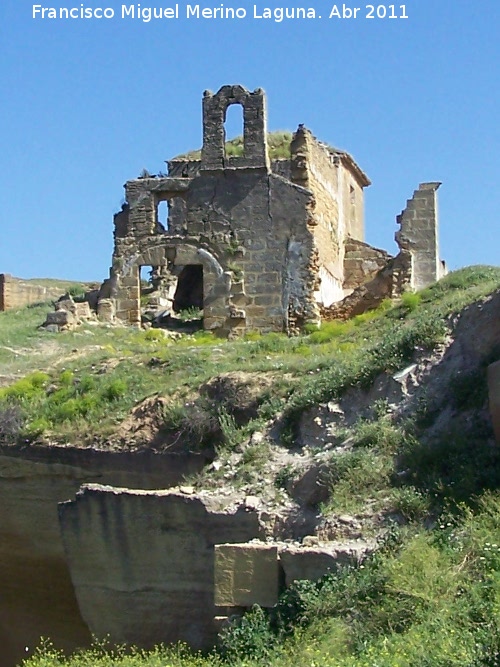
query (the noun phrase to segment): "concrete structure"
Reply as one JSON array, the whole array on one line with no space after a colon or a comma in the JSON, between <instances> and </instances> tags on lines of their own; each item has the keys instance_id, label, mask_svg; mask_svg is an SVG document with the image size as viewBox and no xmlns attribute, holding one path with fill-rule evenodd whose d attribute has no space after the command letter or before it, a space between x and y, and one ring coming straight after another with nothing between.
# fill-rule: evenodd
<instances>
[{"instance_id":1,"label":"concrete structure","mask_svg":"<svg viewBox=\"0 0 500 667\"><path fill-rule=\"evenodd\" d=\"M126 203L115 217L115 245L110 276L101 289L101 297L113 300L117 318L134 325L141 324L141 267L148 267L163 296L162 306L175 312L193 306L203 310L204 327L221 335L240 335L248 330L293 332L307 323L319 323L322 310L342 300L388 265L389 255L364 243L363 189L371 182L349 154L320 142L301 124L290 143L290 158L270 161L267 145L266 98L261 88L251 92L238 85L225 85L215 94L205 90L203 101L203 145L200 160L176 159L168 163L168 175L153 176L146 174L125 184ZM400 244L405 256L405 272L399 266L397 284L418 287L438 279L441 269L437 254L437 220L434 200L437 184L427 184L401 216ZM241 157L226 156L224 125L228 106L239 105L243 108L244 150ZM164 201L168 202L168 219L162 222L158 211Z\"/></svg>"},{"instance_id":2,"label":"concrete structure","mask_svg":"<svg viewBox=\"0 0 500 667\"><path fill-rule=\"evenodd\" d=\"M227 544L215 545L214 580L214 598L216 606L231 607L251 607L254 603L264 607L272 607L278 603L279 587L278 546L264 543L245 543L243 544Z\"/></svg>"}]
</instances>

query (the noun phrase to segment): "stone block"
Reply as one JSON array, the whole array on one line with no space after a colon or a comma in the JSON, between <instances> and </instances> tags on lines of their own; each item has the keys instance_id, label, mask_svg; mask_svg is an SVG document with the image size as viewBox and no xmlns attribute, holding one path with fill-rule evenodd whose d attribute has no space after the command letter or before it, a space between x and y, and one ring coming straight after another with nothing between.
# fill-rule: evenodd
<instances>
[{"instance_id":1,"label":"stone block","mask_svg":"<svg viewBox=\"0 0 500 667\"><path fill-rule=\"evenodd\" d=\"M57 311L61 310L70 312L74 314L75 312L75 302L68 294L68 298L62 298L58 300L55 304L55 310Z\"/></svg>"},{"instance_id":2,"label":"stone block","mask_svg":"<svg viewBox=\"0 0 500 667\"><path fill-rule=\"evenodd\" d=\"M115 307L113 301L110 299L100 299L98 303L97 311L99 320L106 322L113 322L115 317Z\"/></svg>"},{"instance_id":3,"label":"stone block","mask_svg":"<svg viewBox=\"0 0 500 667\"><path fill-rule=\"evenodd\" d=\"M280 281L280 274L277 272L265 272L258 275L257 284L267 284L269 283L274 284L278 284Z\"/></svg>"},{"instance_id":4,"label":"stone block","mask_svg":"<svg viewBox=\"0 0 500 667\"><path fill-rule=\"evenodd\" d=\"M280 294L273 294L271 295L267 295L257 296L253 298L253 303L258 306L265 306L278 305L280 304L281 296Z\"/></svg>"},{"instance_id":5,"label":"stone block","mask_svg":"<svg viewBox=\"0 0 500 667\"><path fill-rule=\"evenodd\" d=\"M49 312L46 317L45 325L56 325L60 327L71 325L74 321L74 317L72 313L68 311L64 310L57 310L59 311Z\"/></svg>"},{"instance_id":6,"label":"stone block","mask_svg":"<svg viewBox=\"0 0 500 667\"><path fill-rule=\"evenodd\" d=\"M74 312L75 316L79 319L88 320L92 318L92 313L90 309L89 303L85 301L86 302L78 303L80 302L74 304Z\"/></svg>"},{"instance_id":7,"label":"stone block","mask_svg":"<svg viewBox=\"0 0 500 667\"><path fill-rule=\"evenodd\" d=\"M247 317L264 317L266 314L266 310L264 306L260 306L250 305L246 308L246 313Z\"/></svg>"},{"instance_id":8,"label":"stone block","mask_svg":"<svg viewBox=\"0 0 500 667\"><path fill-rule=\"evenodd\" d=\"M278 550L276 546L270 546L264 543L246 543L242 544L221 544L215 546L215 569L214 573L215 587L215 606L244 607L249 607L255 604L265 607L272 607L277 603L279 591L279 579Z\"/></svg>"},{"instance_id":9,"label":"stone block","mask_svg":"<svg viewBox=\"0 0 500 667\"><path fill-rule=\"evenodd\" d=\"M488 366L488 380L489 402L489 407L493 425L496 441L499 446L500 444L500 360Z\"/></svg>"},{"instance_id":10,"label":"stone block","mask_svg":"<svg viewBox=\"0 0 500 667\"><path fill-rule=\"evenodd\" d=\"M129 287L135 289L133 290L138 290L138 276L136 275L130 275L128 276L123 276L121 279L121 286L124 287Z\"/></svg>"},{"instance_id":11,"label":"stone block","mask_svg":"<svg viewBox=\"0 0 500 667\"><path fill-rule=\"evenodd\" d=\"M139 259L139 263L144 266L161 266L165 261L165 252L163 248L151 248L144 251Z\"/></svg>"}]
</instances>

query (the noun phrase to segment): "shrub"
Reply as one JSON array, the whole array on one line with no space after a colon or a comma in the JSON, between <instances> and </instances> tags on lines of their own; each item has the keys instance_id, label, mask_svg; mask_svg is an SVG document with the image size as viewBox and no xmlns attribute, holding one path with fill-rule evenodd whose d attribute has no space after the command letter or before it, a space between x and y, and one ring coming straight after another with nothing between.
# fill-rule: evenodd
<instances>
[{"instance_id":1,"label":"shrub","mask_svg":"<svg viewBox=\"0 0 500 667\"><path fill-rule=\"evenodd\" d=\"M272 654L276 641L276 637L271 630L268 617L261 607L254 605L242 618L236 619L226 628L221 631L219 637L221 654L230 662L235 661L243 657L260 661L266 661Z\"/></svg>"},{"instance_id":2,"label":"shrub","mask_svg":"<svg viewBox=\"0 0 500 667\"><path fill-rule=\"evenodd\" d=\"M84 286L80 284L73 284L75 285L71 285L67 291L70 296L74 298L77 297L83 297L85 294L86 290Z\"/></svg>"},{"instance_id":3,"label":"shrub","mask_svg":"<svg viewBox=\"0 0 500 667\"><path fill-rule=\"evenodd\" d=\"M234 448L234 446L238 444L241 438L239 436L240 433L233 415L228 413L224 407L220 407L218 411L218 419L224 446L230 449Z\"/></svg>"},{"instance_id":4,"label":"shrub","mask_svg":"<svg viewBox=\"0 0 500 667\"><path fill-rule=\"evenodd\" d=\"M264 334L252 344L252 350L260 353L267 352L278 353L287 351L289 346L289 340L286 335L272 332L273 333Z\"/></svg>"},{"instance_id":5,"label":"shrub","mask_svg":"<svg viewBox=\"0 0 500 667\"><path fill-rule=\"evenodd\" d=\"M420 292L421 299L426 302L436 300L444 296L451 291L464 291L470 288L490 283L500 283L500 268L491 266L477 265L451 272L443 278Z\"/></svg>"},{"instance_id":6,"label":"shrub","mask_svg":"<svg viewBox=\"0 0 500 667\"><path fill-rule=\"evenodd\" d=\"M22 433L23 437L29 440L33 440L41 436L49 430L50 424L48 420L44 417L40 417L28 423L26 427L24 428Z\"/></svg>"},{"instance_id":7,"label":"shrub","mask_svg":"<svg viewBox=\"0 0 500 667\"><path fill-rule=\"evenodd\" d=\"M29 375L15 382L11 385L0 390L0 398L11 398L19 401L28 400L38 395L39 396L45 394L45 389L50 379L49 375L40 371L35 371Z\"/></svg>"},{"instance_id":8,"label":"shrub","mask_svg":"<svg viewBox=\"0 0 500 667\"><path fill-rule=\"evenodd\" d=\"M98 404L97 396L93 395L88 396L76 396L68 399L63 402L53 406L49 413L50 418L53 423L72 421L84 417L88 417L97 408Z\"/></svg>"},{"instance_id":9,"label":"shrub","mask_svg":"<svg viewBox=\"0 0 500 667\"><path fill-rule=\"evenodd\" d=\"M74 374L71 370L67 369L60 374L59 378L59 382L61 386L65 387L69 387L73 384L74 378Z\"/></svg>"},{"instance_id":10,"label":"shrub","mask_svg":"<svg viewBox=\"0 0 500 667\"><path fill-rule=\"evenodd\" d=\"M389 415L385 415L379 419L371 421L367 420L361 420L356 424L353 435L353 447L367 447L376 448L380 451L395 453L403 442L405 435L401 429L393 423Z\"/></svg>"},{"instance_id":11,"label":"shrub","mask_svg":"<svg viewBox=\"0 0 500 667\"><path fill-rule=\"evenodd\" d=\"M324 513L335 512L346 512L350 513L362 511L368 498L374 499L381 492L385 495L391 476L394 471L394 464L392 456L378 454L369 449L356 449L349 452L336 453L331 456L328 462L329 473L331 482L331 495L330 499L323 509Z\"/></svg>"},{"instance_id":12,"label":"shrub","mask_svg":"<svg viewBox=\"0 0 500 667\"><path fill-rule=\"evenodd\" d=\"M200 400L193 402L189 402L182 405L175 405L168 406L165 412L165 429L175 435L176 441L180 439L185 443L186 448L192 451L209 447L215 447L222 442L224 438L217 410L208 401Z\"/></svg>"},{"instance_id":13,"label":"shrub","mask_svg":"<svg viewBox=\"0 0 500 667\"><path fill-rule=\"evenodd\" d=\"M287 464L279 469L278 473L277 471L274 481L275 488L287 489L293 480L296 474L294 466L290 464Z\"/></svg>"},{"instance_id":14,"label":"shrub","mask_svg":"<svg viewBox=\"0 0 500 667\"><path fill-rule=\"evenodd\" d=\"M421 296L419 293L411 292L404 292L401 298L401 303L404 308L408 312L412 312L416 310L419 305L421 301Z\"/></svg>"},{"instance_id":15,"label":"shrub","mask_svg":"<svg viewBox=\"0 0 500 667\"><path fill-rule=\"evenodd\" d=\"M199 308L192 306L194 307L189 307L180 311L177 315L181 321L186 322L193 320L197 320L202 319L203 315L203 310Z\"/></svg>"},{"instance_id":16,"label":"shrub","mask_svg":"<svg viewBox=\"0 0 500 667\"><path fill-rule=\"evenodd\" d=\"M192 342L195 346L209 345L214 343L214 335L213 331L203 330L196 331L193 335Z\"/></svg>"},{"instance_id":17,"label":"shrub","mask_svg":"<svg viewBox=\"0 0 500 667\"><path fill-rule=\"evenodd\" d=\"M96 387L96 379L91 375L87 374L83 374L80 378L75 379L75 387L76 393L81 394L89 393L94 391Z\"/></svg>"},{"instance_id":18,"label":"shrub","mask_svg":"<svg viewBox=\"0 0 500 667\"><path fill-rule=\"evenodd\" d=\"M426 495L412 486L397 488L391 490L391 497L392 509L403 516L405 520L412 521L423 520L429 513L429 501Z\"/></svg>"},{"instance_id":19,"label":"shrub","mask_svg":"<svg viewBox=\"0 0 500 667\"><path fill-rule=\"evenodd\" d=\"M127 383L125 380L118 378L110 381L101 391L101 396L106 400L110 402L118 400L126 394L128 387Z\"/></svg>"},{"instance_id":20,"label":"shrub","mask_svg":"<svg viewBox=\"0 0 500 667\"><path fill-rule=\"evenodd\" d=\"M259 340L262 336L262 334L258 331L247 331L244 336L242 340L249 341L255 341Z\"/></svg>"},{"instance_id":21,"label":"shrub","mask_svg":"<svg viewBox=\"0 0 500 667\"><path fill-rule=\"evenodd\" d=\"M500 487L500 451L486 439L473 439L471 435L460 430L450 429L447 433L443 433L440 438L432 442L407 441L402 449L398 463L400 469L409 471L405 478L408 484L427 494L437 502L460 503L475 503L477 494Z\"/></svg>"}]
</instances>

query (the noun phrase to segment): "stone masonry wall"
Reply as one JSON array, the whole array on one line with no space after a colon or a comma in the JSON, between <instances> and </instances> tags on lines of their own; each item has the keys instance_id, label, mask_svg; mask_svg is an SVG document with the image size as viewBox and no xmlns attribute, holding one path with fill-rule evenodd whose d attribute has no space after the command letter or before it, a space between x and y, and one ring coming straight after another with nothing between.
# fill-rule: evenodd
<instances>
[{"instance_id":1,"label":"stone masonry wall","mask_svg":"<svg viewBox=\"0 0 500 667\"><path fill-rule=\"evenodd\" d=\"M54 644L68 652L90 643L90 633L80 615L66 560L58 522L57 503L73 497L83 482L94 482L139 488L161 488L181 483L185 476L201 471L207 460L199 455L156 454L150 450L139 453L50 446L28 447L21 445L0 445L0 667L12 667L31 655L41 636L50 637ZM31 649L28 655L24 649L27 645Z\"/></svg>"},{"instance_id":2,"label":"stone masonry wall","mask_svg":"<svg viewBox=\"0 0 500 667\"><path fill-rule=\"evenodd\" d=\"M390 258L390 254L383 250L375 248L359 240L348 238L345 244L344 269L344 290L351 290L355 289L375 276L378 271L386 266Z\"/></svg>"},{"instance_id":3,"label":"stone masonry wall","mask_svg":"<svg viewBox=\"0 0 500 667\"><path fill-rule=\"evenodd\" d=\"M338 170L333 166L328 152L318 144L311 132L300 125L292 140L292 180L311 191L315 197L313 234L315 246L318 252L318 271L321 271L321 284L319 292L319 299L331 302L342 297L344 238L345 228L344 221L338 198L339 176Z\"/></svg>"},{"instance_id":4,"label":"stone masonry wall","mask_svg":"<svg viewBox=\"0 0 500 667\"><path fill-rule=\"evenodd\" d=\"M438 236L437 190L441 184L437 182L421 183L419 187L414 193L412 198L407 201L407 206L397 218L400 229L395 236L397 242L402 252L408 252L411 256L411 274L409 281L411 289L417 290L425 287L445 275L446 269L439 257Z\"/></svg>"},{"instance_id":5,"label":"stone masonry wall","mask_svg":"<svg viewBox=\"0 0 500 667\"><path fill-rule=\"evenodd\" d=\"M314 214L315 225L313 229L314 239L318 254L318 274L321 279L320 287L316 295L319 302L327 306L344 297L344 247L347 236L363 239L363 187L370 182L365 178L355 178L350 169L346 168L341 153L336 154L323 144L317 141L310 131L300 125L291 144L292 160L291 177L293 181L311 190L315 199Z\"/></svg>"},{"instance_id":6,"label":"stone masonry wall","mask_svg":"<svg viewBox=\"0 0 500 667\"><path fill-rule=\"evenodd\" d=\"M243 106L244 144L244 156L238 160L238 167L263 167L269 170L269 160L267 148L267 122L266 99L263 89L257 89L251 92L239 85L225 85L215 94L209 91L204 91L203 102L203 129L202 168L211 170L220 169L231 166L225 152L225 145L226 135L224 126L227 109L230 105L237 104Z\"/></svg>"},{"instance_id":7,"label":"stone masonry wall","mask_svg":"<svg viewBox=\"0 0 500 667\"><path fill-rule=\"evenodd\" d=\"M382 251L350 239L346 244L346 252L345 265L346 277L345 288L351 287L352 292L342 300L320 310L323 319L347 319L379 306L384 299L392 299L400 297L404 292L421 289L441 278L447 272L444 263L440 261L438 253L438 228L436 192L440 184L434 182L421 184L407 204L406 208L396 219L401 228L396 234L396 240L400 247L400 252L394 259Z\"/></svg>"},{"instance_id":8,"label":"stone masonry wall","mask_svg":"<svg viewBox=\"0 0 500 667\"><path fill-rule=\"evenodd\" d=\"M342 175L341 190L341 199L346 227L346 236L358 240L363 241L365 237L364 222L364 195L363 188L370 185L370 181L360 172L359 168L354 169L354 165L351 159L344 156L339 156L333 159L342 167L341 171Z\"/></svg>"},{"instance_id":9,"label":"stone masonry wall","mask_svg":"<svg viewBox=\"0 0 500 667\"><path fill-rule=\"evenodd\" d=\"M52 299L56 299L61 295L63 290L60 288L51 288L44 286L31 283L14 277L9 274L0 274L0 312L17 308L21 308L30 304L45 302Z\"/></svg>"}]
</instances>

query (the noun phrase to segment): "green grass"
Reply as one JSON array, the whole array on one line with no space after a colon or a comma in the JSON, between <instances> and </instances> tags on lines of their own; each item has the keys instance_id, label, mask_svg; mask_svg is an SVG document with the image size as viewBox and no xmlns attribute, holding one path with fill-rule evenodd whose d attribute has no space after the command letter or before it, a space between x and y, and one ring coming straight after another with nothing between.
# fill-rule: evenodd
<instances>
[{"instance_id":1,"label":"green grass","mask_svg":"<svg viewBox=\"0 0 500 667\"><path fill-rule=\"evenodd\" d=\"M181 404L186 396L198 391L199 386L218 373L243 369L249 372L272 373L276 378L273 391L262 396L261 414L269 420L277 410L284 410L284 439L293 444L297 421L304 410L318 403L337 399L349 388L355 386L368 387L380 372L402 369L422 349L431 349L442 340L447 330L447 318L466 304L480 298L500 285L500 270L490 267L472 267L452 274L436 285L406 299L408 303L388 309L387 304L348 322L327 322L318 329L292 339L280 334L248 334L244 340L230 342L216 339L208 332L201 331L172 343L158 330L139 331L132 329L83 326L74 332L49 334L36 328L43 320L48 306L40 306L0 314L0 375L6 378L0 385L0 403L21 405L29 434L48 435L68 441L80 439L83 421L89 439L106 436L139 400L155 392L170 396ZM456 378L456 402L484 401L484 389L478 389L474 399L470 378ZM37 372L47 374L46 384L36 387L31 386L30 374Z\"/></svg>"}]
</instances>

